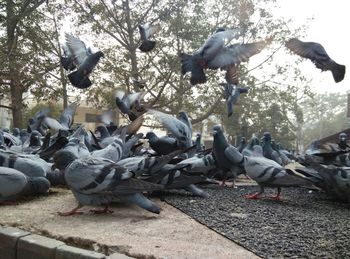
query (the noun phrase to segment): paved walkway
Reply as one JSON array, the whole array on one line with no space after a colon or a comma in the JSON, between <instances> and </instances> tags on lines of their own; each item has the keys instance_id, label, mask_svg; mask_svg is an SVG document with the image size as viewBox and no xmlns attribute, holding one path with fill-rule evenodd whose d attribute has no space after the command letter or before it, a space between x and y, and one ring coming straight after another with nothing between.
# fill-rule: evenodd
<instances>
[{"instance_id":1,"label":"paved walkway","mask_svg":"<svg viewBox=\"0 0 350 259\"><path fill-rule=\"evenodd\" d=\"M57 216L57 211L67 211L76 206L76 202L70 191L54 187L53 193L45 197L39 197L32 200L22 201L17 206L0 206L0 224L15 226L33 232L62 240L70 244L77 243L86 247L94 247L105 253L121 252L130 256L148 258L192 258L258 258L257 256L231 241L202 225L173 207L161 201L156 201L162 209L160 216L153 214L134 206L119 204L113 206L114 213L106 215L92 215L87 207L85 208L86 214L67 217Z\"/></svg>"}]
</instances>

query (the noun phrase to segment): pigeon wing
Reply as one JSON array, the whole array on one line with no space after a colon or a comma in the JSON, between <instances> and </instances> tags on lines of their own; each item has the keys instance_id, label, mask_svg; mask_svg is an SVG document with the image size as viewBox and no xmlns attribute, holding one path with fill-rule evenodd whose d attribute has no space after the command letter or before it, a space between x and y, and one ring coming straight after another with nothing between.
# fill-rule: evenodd
<instances>
[{"instance_id":1,"label":"pigeon wing","mask_svg":"<svg viewBox=\"0 0 350 259\"><path fill-rule=\"evenodd\" d=\"M208 68L213 69L223 68L228 66L235 65L248 61L250 57L254 55L259 53L266 45L266 41L261 41L259 42L243 44L233 44L228 47L222 48L218 54L208 63Z\"/></svg>"},{"instance_id":2,"label":"pigeon wing","mask_svg":"<svg viewBox=\"0 0 350 259\"><path fill-rule=\"evenodd\" d=\"M88 51L86 47L85 43L78 38L66 33L65 35L66 41L66 43L75 60L77 64L81 65L84 61L85 59L88 55Z\"/></svg>"}]
</instances>

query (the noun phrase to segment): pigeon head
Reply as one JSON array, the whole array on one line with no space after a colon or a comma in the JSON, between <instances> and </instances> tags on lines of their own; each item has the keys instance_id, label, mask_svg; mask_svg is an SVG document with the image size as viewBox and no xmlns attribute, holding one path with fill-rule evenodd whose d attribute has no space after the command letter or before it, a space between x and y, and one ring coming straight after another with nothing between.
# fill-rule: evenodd
<instances>
[{"instance_id":1,"label":"pigeon head","mask_svg":"<svg viewBox=\"0 0 350 259\"><path fill-rule=\"evenodd\" d=\"M222 31L226 31L227 30L223 27L220 27L216 29L215 33L222 32Z\"/></svg>"},{"instance_id":2,"label":"pigeon head","mask_svg":"<svg viewBox=\"0 0 350 259\"><path fill-rule=\"evenodd\" d=\"M155 133L153 132L148 132L145 137L145 139L150 139L148 140L153 139L157 137Z\"/></svg>"},{"instance_id":3,"label":"pigeon head","mask_svg":"<svg viewBox=\"0 0 350 259\"><path fill-rule=\"evenodd\" d=\"M71 152L66 150L61 150L57 152L56 152L53 157L54 163L54 167L60 170L63 170L70 164L75 160L78 158Z\"/></svg>"},{"instance_id":4,"label":"pigeon head","mask_svg":"<svg viewBox=\"0 0 350 259\"><path fill-rule=\"evenodd\" d=\"M240 142L240 143L245 144L246 142L246 138L245 137L241 137Z\"/></svg>"},{"instance_id":5,"label":"pigeon head","mask_svg":"<svg viewBox=\"0 0 350 259\"><path fill-rule=\"evenodd\" d=\"M97 126L95 131L99 132L102 139L110 136L110 135L107 128L105 127L107 126L102 125L98 125L100 126Z\"/></svg>"},{"instance_id":6,"label":"pigeon head","mask_svg":"<svg viewBox=\"0 0 350 259\"><path fill-rule=\"evenodd\" d=\"M223 133L221 125L214 125L213 128L213 134L214 136L221 133L222 135Z\"/></svg>"},{"instance_id":7,"label":"pigeon head","mask_svg":"<svg viewBox=\"0 0 350 259\"><path fill-rule=\"evenodd\" d=\"M19 136L20 134L20 129L18 128L13 128L12 133L14 136Z\"/></svg>"},{"instance_id":8,"label":"pigeon head","mask_svg":"<svg viewBox=\"0 0 350 259\"><path fill-rule=\"evenodd\" d=\"M94 55L98 60L102 57L104 57L104 53L101 51L97 51L99 52L94 53Z\"/></svg>"},{"instance_id":9,"label":"pigeon head","mask_svg":"<svg viewBox=\"0 0 350 259\"><path fill-rule=\"evenodd\" d=\"M348 138L346 133L340 133L339 136L339 141L346 141Z\"/></svg>"},{"instance_id":10,"label":"pigeon head","mask_svg":"<svg viewBox=\"0 0 350 259\"><path fill-rule=\"evenodd\" d=\"M270 142L272 139L271 133L269 132L264 132L263 137L262 139L267 142Z\"/></svg>"},{"instance_id":11,"label":"pigeon head","mask_svg":"<svg viewBox=\"0 0 350 259\"><path fill-rule=\"evenodd\" d=\"M201 138L201 133L197 133L196 136L197 138Z\"/></svg>"},{"instance_id":12,"label":"pigeon head","mask_svg":"<svg viewBox=\"0 0 350 259\"><path fill-rule=\"evenodd\" d=\"M51 185L49 181L49 180L44 177L32 177L34 178L29 178L28 181L32 192L38 194L40 194L47 193Z\"/></svg>"},{"instance_id":13,"label":"pigeon head","mask_svg":"<svg viewBox=\"0 0 350 259\"><path fill-rule=\"evenodd\" d=\"M8 133L9 133L9 129L7 128L2 128L2 131Z\"/></svg>"},{"instance_id":14,"label":"pigeon head","mask_svg":"<svg viewBox=\"0 0 350 259\"><path fill-rule=\"evenodd\" d=\"M34 130L31 134L30 137L30 141L29 146L41 146L42 143L41 140L42 135L41 134L39 131Z\"/></svg>"}]
</instances>

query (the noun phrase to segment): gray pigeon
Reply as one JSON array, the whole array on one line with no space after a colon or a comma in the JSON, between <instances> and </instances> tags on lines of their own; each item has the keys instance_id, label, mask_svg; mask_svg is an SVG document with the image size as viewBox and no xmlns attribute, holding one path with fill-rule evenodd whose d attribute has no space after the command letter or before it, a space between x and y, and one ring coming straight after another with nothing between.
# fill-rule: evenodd
<instances>
[{"instance_id":1,"label":"gray pigeon","mask_svg":"<svg viewBox=\"0 0 350 259\"><path fill-rule=\"evenodd\" d=\"M152 50L155 46L156 42L148 39L151 37L161 29L160 25L151 25L148 23L146 23L146 24L138 26L140 34L141 40L141 44L139 47L139 49L143 52L148 52Z\"/></svg>"},{"instance_id":2,"label":"gray pigeon","mask_svg":"<svg viewBox=\"0 0 350 259\"><path fill-rule=\"evenodd\" d=\"M75 102L67 106L67 108L63 111L58 120L58 121L64 128L68 129L72 126L74 119L74 118L78 104L79 103Z\"/></svg>"},{"instance_id":3,"label":"gray pigeon","mask_svg":"<svg viewBox=\"0 0 350 259\"><path fill-rule=\"evenodd\" d=\"M307 178L303 177L289 169L284 168L276 162L272 160L266 158L262 156L262 151L261 146L255 146L259 148L259 150L256 154L260 153L260 156L248 156L244 157L244 168L248 176L259 184L260 190L258 193L251 195L247 195L246 198L251 199L258 199L260 195L264 192L264 187L277 187L278 191L276 196L272 196L273 199L279 200L280 198L281 187L294 187L303 186L305 187L312 186L312 182Z\"/></svg>"},{"instance_id":4,"label":"gray pigeon","mask_svg":"<svg viewBox=\"0 0 350 259\"><path fill-rule=\"evenodd\" d=\"M180 120L170 115L154 110L150 110L150 113L156 116L156 118L160 120L161 124L168 130L170 131L177 140L178 146L179 148L184 149L188 148L192 146L192 129L189 121L187 116L184 112L180 113L182 119ZM184 121L185 116L187 118L188 122L184 122Z\"/></svg>"},{"instance_id":5,"label":"gray pigeon","mask_svg":"<svg viewBox=\"0 0 350 259\"><path fill-rule=\"evenodd\" d=\"M228 117L230 117L233 113L233 105L237 104L240 94L249 92L248 91L248 88L239 87L235 85L226 83L219 84L224 86L224 94L226 101L227 105Z\"/></svg>"},{"instance_id":6,"label":"gray pigeon","mask_svg":"<svg viewBox=\"0 0 350 259\"><path fill-rule=\"evenodd\" d=\"M142 114L146 112L146 109L142 106L141 105L141 101L143 98L145 94L145 92L140 92L129 94L125 94L125 92L120 90L119 89L116 93L116 99L115 99L117 107L119 108L122 113L127 115L132 122Z\"/></svg>"},{"instance_id":7,"label":"gray pigeon","mask_svg":"<svg viewBox=\"0 0 350 259\"><path fill-rule=\"evenodd\" d=\"M66 181L78 202L78 206L71 211L59 214L65 216L77 214L82 214L78 210L85 205L100 206L104 206L104 210L96 210L95 213L107 213L111 212L108 208L109 204L117 198L123 201L133 203L153 213L160 213L159 207L142 195L143 191L161 190L163 187L159 185L146 182L133 178L133 173L122 167L110 160L102 158L87 157L78 159L74 154L68 151L60 150L54 156L54 163L57 168L64 172Z\"/></svg>"},{"instance_id":8,"label":"gray pigeon","mask_svg":"<svg viewBox=\"0 0 350 259\"><path fill-rule=\"evenodd\" d=\"M50 184L46 178L42 177L37 177L31 178L27 176L21 172L15 169L4 167L0 167L0 204L12 204L9 202L16 200L20 196L29 195L34 194L45 193L49 190Z\"/></svg>"},{"instance_id":9,"label":"gray pigeon","mask_svg":"<svg viewBox=\"0 0 350 259\"><path fill-rule=\"evenodd\" d=\"M100 51L95 53L91 53L91 51L87 49L84 42L77 38L71 35L66 33L65 36L66 40L66 44L72 54L73 58L74 58L74 62L77 66L77 70L69 74L68 77L73 86L77 87L82 89L87 88L92 84L88 77L92 71L99 61L101 57L104 57L104 54Z\"/></svg>"},{"instance_id":10,"label":"gray pigeon","mask_svg":"<svg viewBox=\"0 0 350 259\"><path fill-rule=\"evenodd\" d=\"M237 43L226 47L224 44L239 35L240 29L236 30L225 30L220 28L204 43L202 47L190 55L182 53L180 55L182 66L182 74L185 74L190 71L192 73L190 81L192 85L206 82L206 77L204 73L204 68L215 69L222 69L227 70L227 74L231 73L230 69L234 66L238 65L242 62L248 61L250 57L260 52L270 41L270 40L244 44Z\"/></svg>"},{"instance_id":11,"label":"gray pigeon","mask_svg":"<svg viewBox=\"0 0 350 259\"><path fill-rule=\"evenodd\" d=\"M335 82L338 83L344 79L346 67L343 65L338 64L330 58L322 45L318 43L314 42L303 42L296 38L292 38L285 43L286 47L296 54L302 57L309 59L314 63L316 67L324 71L330 70L332 73Z\"/></svg>"},{"instance_id":12,"label":"gray pigeon","mask_svg":"<svg viewBox=\"0 0 350 259\"><path fill-rule=\"evenodd\" d=\"M191 76L190 81L192 85L203 83L207 81L206 75L204 73L204 68L208 68L208 63L225 47L225 43L233 39L238 34L239 30L226 30L222 28L218 28L212 36L206 40L202 46L191 55L183 53L180 54L181 62L182 66L181 67L182 74L186 74L187 72L191 72Z\"/></svg>"},{"instance_id":13,"label":"gray pigeon","mask_svg":"<svg viewBox=\"0 0 350 259\"><path fill-rule=\"evenodd\" d=\"M219 125L215 125L213 128L213 134L214 138L213 145L213 155L217 164L218 169L222 170L223 174L223 180L222 185L225 185L225 182L227 179L228 172L232 173L234 180L239 173L241 173L241 169L243 166L243 157L236 148L228 143L223 133L222 127Z\"/></svg>"}]
</instances>

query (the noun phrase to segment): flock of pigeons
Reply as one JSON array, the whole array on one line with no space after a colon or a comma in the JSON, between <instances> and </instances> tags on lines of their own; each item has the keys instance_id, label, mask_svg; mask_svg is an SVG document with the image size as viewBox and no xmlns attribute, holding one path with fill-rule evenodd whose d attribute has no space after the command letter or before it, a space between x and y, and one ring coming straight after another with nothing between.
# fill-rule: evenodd
<instances>
[{"instance_id":1,"label":"flock of pigeons","mask_svg":"<svg viewBox=\"0 0 350 259\"><path fill-rule=\"evenodd\" d=\"M243 137L239 146L235 147L229 144L220 125L213 126L213 148L205 149L201 142L201 134L196 134L196 140L192 140L192 123L186 112L182 111L175 117L146 107L142 102L145 93L133 93L129 94L119 91L116 96L115 101L122 114L131 121L128 126L118 126L113 123L108 112L99 117L100 124L94 132L85 130L83 125L73 126L73 119L78 103L73 103L66 108L58 119L51 118L47 109L41 110L29 120L27 129L14 128L11 133L6 129L0 129L0 204L10 204L21 196L46 193L52 185L65 185L70 188L78 202L78 206L67 212L58 212L63 216L83 213L80 208L86 205L103 207L92 211L96 213L110 213L109 204L117 200L135 204L153 213L160 213L160 208L146 197L145 193L177 189L181 189L194 195L207 198L208 194L197 185L203 184L218 184L225 185L229 179L235 180L239 174L244 174L256 181L260 188L258 193L246 196L250 199L257 199L262 195L265 187L276 187L278 191L274 199L280 199L281 187L298 186L322 190L334 198L345 201L350 199L350 177L346 168L350 165L349 150L343 135L338 144L327 144L313 143L305 156L296 156L274 141L270 133L266 132L261 140L254 136L247 142ZM182 74L191 73L190 81L192 85L206 82L205 69L226 69L225 97L228 104L228 113L232 115L232 106L237 100L240 93L248 91L238 86L237 66L262 50L272 39L254 43L225 45L240 34L239 30L227 30L220 28L192 55L180 53ZM62 65L69 71L68 78L75 87L86 88L92 84L88 77L103 55L100 51L93 54L82 41L72 35L66 34L65 56L61 58ZM345 67L336 63L330 59L321 45L316 43L305 43L292 38L285 45L294 52L310 59L322 70L331 70L336 83L344 79ZM153 132L148 132L145 136L138 132L146 116L153 116L168 130L168 135L160 137ZM155 46L155 42L148 39L161 27L147 25L139 27L142 41L139 49L144 52L151 51ZM290 168L286 165L300 161L299 167Z\"/></svg>"},{"instance_id":2,"label":"flock of pigeons","mask_svg":"<svg viewBox=\"0 0 350 259\"><path fill-rule=\"evenodd\" d=\"M219 28L206 40L203 45L191 54L182 53L178 54L181 61L181 70L182 74L191 73L190 80L191 85L195 85L207 82L205 69L218 70L218 69L226 71L225 79L227 83L220 83L224 88L224 96L227 102L228 116L232 116L232 106L237 103L238 98L240 94L248 92L248 88L239 87L239 80L238 65L242 62L248 61L250 57L259 53L269 44L273 41L273 36L265 40L251 43L238 43L230 44L231 41L238 38L242 32L241 29L231 29ZM64 55L61 59L61 63L66 70L70 72L68 77L73 86L80 88L87 88L92 84L88 77L103 55L101 51L92 53L90 48L86 47L83 41L69 34L66 34L66 45L63 47ZM313 42L304 42L292 37L284 44L288 49L299 56L309 59L315 64L315 66L323 71L331 71L335 82L339 82L343 80L345 75L345 66L338 64L330 58L321 44ZM139 26L141 43L139 49L143 52L149 52L155 47L156 42L149 39L162 28L158 25L145 24Z\"/></svg>"}]
</instances>

